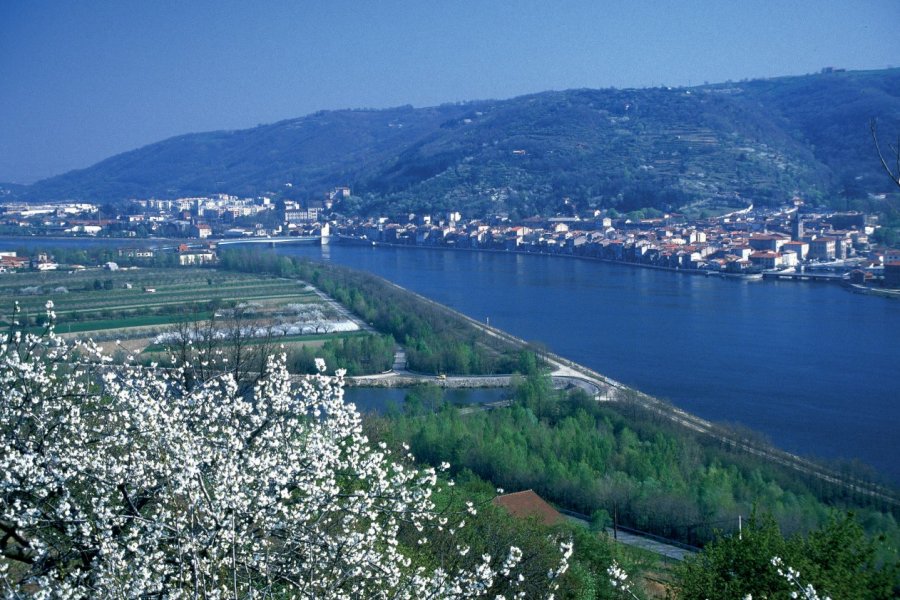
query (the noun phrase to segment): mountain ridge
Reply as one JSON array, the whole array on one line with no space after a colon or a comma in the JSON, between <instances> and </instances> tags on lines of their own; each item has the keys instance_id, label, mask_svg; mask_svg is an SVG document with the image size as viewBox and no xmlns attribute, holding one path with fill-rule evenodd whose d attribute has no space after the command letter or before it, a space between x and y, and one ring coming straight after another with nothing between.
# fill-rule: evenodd
<instances>
[{"instance_id":1,"label":"mountain ridge","mask_svg":"<svg viewBox=\"0 0 900 600\"><path fill-rule=\"evenodd\" d=\"M363 214L461 210L473 216L501 212L524 216L592 207L611 207L628 210L649 206L669 209L703 198L738 198L764 204L789 199L794 193L820 200L838 196L857 197L891 191L873 149L867 122L876 116L885 133L900 131L900 69L827 73L676 88L588 89L541 92L504 100L480 100L422 108L354 109L323 111L254 128L183 134L108 158L89 167L43 180L13 191L16 197L32 200L78 199L116 202L139 197L173 197L223 193L310 199L337 185L351 185L355 198L344 209Z\"/></svg>"}]
</instances>

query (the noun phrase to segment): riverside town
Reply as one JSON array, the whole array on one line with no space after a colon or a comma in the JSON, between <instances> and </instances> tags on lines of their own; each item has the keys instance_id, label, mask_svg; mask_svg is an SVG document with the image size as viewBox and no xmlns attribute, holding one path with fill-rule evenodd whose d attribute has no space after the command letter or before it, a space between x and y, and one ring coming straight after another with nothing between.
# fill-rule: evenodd
<instances>
[{"instance_id":1,"label":"riverside town","mask_svg":"<svg viewBox=\"0 0 900 600\"><path fill-rule=\"evenodd\" d=\"M455 210L439 214L356 217L342 215L342 203L352 198L350 187L336 187L317 200L303 202L266 197L242 198L225 194L173 199L135 199L118 207L88 203L0 203L0 231L3 235L152 239L157 238L185 240L171 248L182 266L215 261L216 241L334 242L567 255L703 275L754 279L771 278L842 283L855 291L893 295L900 286L900 250L875 244L869 239L879 228L878 217L858 212L835 212L807 205L798 197L778 207L735 206L735 200L692 216L653 210L624 214L611 210L580 211L564 198L568 213L551 216L534 216L515 221L503 213L472 220ZM49 270L57 267L50 257L21 257L10 251L0 253L0 272L24 268ZM133 259L152 258L157 251L141 243L140 248L121 248L119 254Z\"/></svg>"},{"instance_id":2,"label":"riverside town","mask_svg":"<svg viewBox=\"0 0 900 600\"><path fill-rule=\"evenodd\" d=\"M528 2L0 2L0 427L0 599L445 600L900 600L900 183L900 0L856 2Z\"/></svg>"}]
</instances>

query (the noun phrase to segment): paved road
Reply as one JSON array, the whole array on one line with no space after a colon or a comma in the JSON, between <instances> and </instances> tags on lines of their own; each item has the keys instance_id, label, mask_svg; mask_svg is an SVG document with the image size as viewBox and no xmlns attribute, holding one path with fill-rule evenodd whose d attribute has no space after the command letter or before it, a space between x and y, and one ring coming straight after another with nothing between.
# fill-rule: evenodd
<instances>
[{"instance_id":1,"label":"paved road","mask_svg":"<svg viewBox=\"0 0 900 600\"><path fill-rule=\"evenodd\" d=\"M616 534L612 528L608 528L606 532L611 538L615 536L618 542L634 547L640 548L674 560L681 561L686 557L694 554L696 552L664 543L653 539L626 532L619 530Z\"/></svg>"},{"instance_id":2,"label":"paved road","mask_svg":"<svg viewBox=\"0 0 900 600\"><path fill-rule=\"evenodd\" d=\"M659 555L671 560L682 561L687 557L696 553L696 551L685 548L646 536L624 531L620 528L616 532L612 527L605 530L609 537L620 543L645 550ZM588 521L571 513L563 515L570 521L580 526L589 527Z\"/></svg>"}]
</instances>

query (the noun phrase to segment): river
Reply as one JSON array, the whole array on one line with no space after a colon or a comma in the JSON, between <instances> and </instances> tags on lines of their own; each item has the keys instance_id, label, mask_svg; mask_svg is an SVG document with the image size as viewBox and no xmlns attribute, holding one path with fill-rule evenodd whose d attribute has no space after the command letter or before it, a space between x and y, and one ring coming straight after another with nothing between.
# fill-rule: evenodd
<instances>
[{"instance_id":1,"label":"river","mask_svg":"<svg viewBox=\"0 0 900 600\"><path fill-rule=\"evenodd\" d=\"M356 246L335 244L324 246L280 245L276 252L328 261L369 271L520 337L542 343L559 354L708 419L746 426L762 433L780 447L806 456L863 461L898 485L900 475L900 301L853 294L834 284L800 282L723 280L564 257L518 254ZM0 248L69 246L104 242L0 238Z\"/></svg>"},{"instance_id":2,"label":"river","mask_svg":"<svg viewBox=\"0 0 900 600\"><path fill-rule=\"evenodd\" d=\"M328 246L279 246L278 253L326 260L371 272L530 341L545 343L552 351L710 420L744 425L762 433L782 448L808 456L830 459L856 459L873 466L895 483L900 483L900 301L854 294L834 284L799 282L723 280L564 257L441 250L332 245Z\"/></svg>"}]
</instances>

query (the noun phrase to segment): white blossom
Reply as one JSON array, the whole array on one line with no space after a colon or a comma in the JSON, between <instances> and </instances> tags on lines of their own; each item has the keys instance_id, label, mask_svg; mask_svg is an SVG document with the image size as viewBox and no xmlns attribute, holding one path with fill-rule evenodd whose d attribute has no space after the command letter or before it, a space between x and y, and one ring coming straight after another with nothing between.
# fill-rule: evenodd
<instances>
[{"instance_id":1,"label":"white blossom","mask_svg":"<svg viewBox=\"0 0 900 600\"><path fill-rule=\"evenodd\" d=\"M633 598L637 598L637 595L633 591L631 583L628 579L628 574L614 559L612 563L607 569L607 573L611 586L615 589Z\"/></svg>"},{"instance_id":2,"label":"white blossom","mask_svg":"<svg viewBox=\"0 0 900 600\"><path fill-rule=\"evenodd\" d=\"M433 469L420 470L394 462L384 445L372 445L363 434L360 417L353 406L343 403L343 371L330 378L317 360L319 373L292 384L283 355L269 358L265 372L250 393L241 393L232 375L223 374L187 387L183 364L172 370L111 365L91 343L69 348L51 332L42 338L14 331L0 343L0 531L0 585L3 595L69 598L149 597L440 598L492 597L500 593L519 597L521 550L511 547L506 557L483 556L469 568L457 571L416 567L397 535L407 523L425 532L418 538L427 546L430 531L445 524L432 498L437 479ZM550 573L549 589L567 567L572 545L562 545L560 566ZM455 556L465 556L470 549L456 546Z\"/></svg>"},{"instance_id":3,"label":"white blossom","mask_svg":"<svg viewBox=\"0 0 900 600\"><path fill-rule=\"evenodd\" d=\"M804 600L831 600L828 596L820 597L814 587L810 584L803 585L800 579L800 574L797 570L785 565L780 557L773 557L770 562L776 569L778 574L787 580L792 587L791 598L801 598Z\"/></svg>"}]
</instances>

